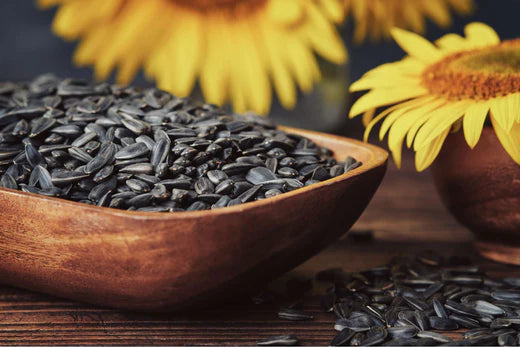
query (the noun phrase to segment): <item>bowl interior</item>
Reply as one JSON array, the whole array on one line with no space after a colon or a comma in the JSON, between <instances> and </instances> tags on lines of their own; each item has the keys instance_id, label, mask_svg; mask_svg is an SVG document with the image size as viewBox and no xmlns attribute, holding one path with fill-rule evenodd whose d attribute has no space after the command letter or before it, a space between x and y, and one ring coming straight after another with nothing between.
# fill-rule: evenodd
<instances>
[{"instance_id":1,"label":"bowl interior","mask_svg":"<svg viewBox=\"0 0 520 347\"><path fill-rule=\"evenodd\" d=\"M351 156L358 161L362 161L362 166L354 170L331 179L273 197L259 201L249 202L244 204L213 210L191 211L186 211L175 213L149 212L129 211L105 207L100 207L58 198L51 197L14 190L0 188L0 193L13 197L17 196L29 199L37 199L43 205L51 203L53 207L57 205L80 207L86 211L96 211L100 213L139 219L167 219L201 217L207 214L221 214L232 213L267 203L271 204L284 199L289 199L294 196L309 190L316 189L324 185L329 185L342 180L361 175L377 167L385 165L389 154L382 148L353 139L307 130L281 126L279 128L287 132L307 137L314 141L318 145L325 147L333 151L334 158L339 161L344 161L347 156Z\"/></svg>"}]
</instances>

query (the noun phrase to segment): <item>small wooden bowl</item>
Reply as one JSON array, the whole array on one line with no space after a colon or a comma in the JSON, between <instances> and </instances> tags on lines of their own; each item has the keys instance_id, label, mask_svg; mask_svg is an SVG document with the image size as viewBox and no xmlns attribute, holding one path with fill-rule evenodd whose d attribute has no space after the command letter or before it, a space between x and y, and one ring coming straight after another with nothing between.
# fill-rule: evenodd
<instances>
[{"instance_id":1,"label":"small wooden bowl","mask_svg":"<svg viewBox=\"0 0 520 347\"><path fill-rule=\"evenodd\" d=\"M386 169L387 153L378 147L342 137L289 128L283 130L309 137L317 143L333 150L338 159L342 160L349 154L364 163L360 168L326 181L272 198L217 210L173 213L143 213L104 208L0 188L0 281L15 286L91 303L125 309L144 311L158 311L178 309L223 292L233 293L265 282L289 270L315 254L348 230L364 210L382 180Z\"/></svg>"},{"instance_id":2,"label":"small wooden bowl","mask_svg":"<svg viewBox=\"0 0 520 347\"><path fill-rule=\"evenodd\" d=\"M477 145L472 151L468 146L461 132L449 135L432 167L433 174L436 186L446 207L460 223L472 231L475 235L477 248L482 255L496 261L520 265L520 165L516 164L503 148L491 127L485 127Z\"/></svg>"}]
</instances>

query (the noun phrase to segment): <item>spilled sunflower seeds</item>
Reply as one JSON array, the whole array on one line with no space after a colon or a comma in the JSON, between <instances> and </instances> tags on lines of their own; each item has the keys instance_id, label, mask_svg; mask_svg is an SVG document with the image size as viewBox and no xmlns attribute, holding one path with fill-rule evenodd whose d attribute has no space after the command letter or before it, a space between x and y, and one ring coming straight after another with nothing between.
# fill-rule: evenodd
<instances>
[{"instance_id":1,"label":"spilled sunflower seeds","mask_svg":"<svg viewBox=\"0 0 520 347\"><path fill-rule=\"evenodd\" d=\"M470 265L467 259L455 257L445 258L435 254L423 255L415 257L398 257L391 260L388 264L356 273L345 272L340 268L327 269L318 273L315 277L316 281L332 284L321 299L323 311L336 317L336 322L330 327L338 332L329 344L333 346L349 345L353 346L370 345L405 346L430 345L490 345L511 346L520 344L520 278L508 278L501 280L488 277L478 266ZM312 315L301 309L304 305L301 301L299 309L283 308L279 311L279 318L300 321L312 319ZM460 339L452 337L460 334ZM456 331L464 328L464 332Z\"/></svg>"}]
</instances>

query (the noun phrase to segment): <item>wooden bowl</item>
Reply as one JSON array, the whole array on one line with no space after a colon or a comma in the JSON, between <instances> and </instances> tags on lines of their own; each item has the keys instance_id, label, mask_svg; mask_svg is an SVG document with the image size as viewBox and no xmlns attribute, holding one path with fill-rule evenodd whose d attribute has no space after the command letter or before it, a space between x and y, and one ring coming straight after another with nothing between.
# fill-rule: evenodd
<instances>
[{"instance_id":1,"label":"wooden bowl","mask_svg":"<svg viewBox=\"0 0 520 347\"><path fill-rule=\"evenodd\" d=\"M449 135L438 157L433 164L433 174L436 186L446 207L455 217L462 224L471 230L475 235L477 248L483 256L502 262L520 265L520 165L516 164L502 147L492 128L485 127L479 142L473 150L468 147L461 132Z\"/></svg>"},{"instance_id":2,"label":"wooden bowl","mask_svg":"<svg viewBox=\"0 0 520 347\"><path fill-rule=\"evenodd\" d=\"M217 210L173 213L156 213L134 212L99 207L0 188L0 281L11 285L96 304L131 310L146 311L172 310L201 301L223 292L234 293L265 282L291 269L318 252L348 230L364 210L382 180L386 169L387 153L378 147L342 137L284 127L286 131L307 136L319 144L333 150L339 160L351 155L364 163L361 167L335 178L272 198Z\"/></svg>"}]
</instances>

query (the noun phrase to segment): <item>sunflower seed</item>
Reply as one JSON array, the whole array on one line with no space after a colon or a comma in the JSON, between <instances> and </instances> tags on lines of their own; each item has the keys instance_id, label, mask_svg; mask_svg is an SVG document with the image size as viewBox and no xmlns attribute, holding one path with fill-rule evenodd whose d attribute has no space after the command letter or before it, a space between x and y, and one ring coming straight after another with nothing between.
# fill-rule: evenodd
<instances>
[{"instance_id":1,"label":"sunflower seed","mask_svg":"<svg viewBox=\"0 0 520 347\"><path fill-rule=\"evenodd\" d=\"M439 333L434 332L430 331L418 331L417 336L421 338L431 339L441 343L452 343L453 341L452 339L445 336Z\"/></svg>"},{"instance_id":2,"label":"sunflower seed","mask_svg":"<svg viewBox=\"0 0 520 347\"><path fill-rule=\"evenodd\" d=\"M72 171L68 170L54 170L51 175L51 180L54 185L59 186L66 186L70 184L76 183L84 179L89 177L89 175L83 172Z\"/></svg>"},{"instance_id":3,"label":"sunflower seed","mask_svg":"<svg viewBox=\"0 0 520 347\"><path fill-rule=\"evenodd\" d=\"M283 319L295 321L310 320L312 320L314 317L311 315L302 311L286 308L281 308L279 312L278 313L278 317Z\"/></svg>"},{"instance_id":4,"label":"sunflower seed","mask_svg":"<svg viewBox=\"0 0 520 347\"><path fill-rule=\"evenodd\" d=\"M146 155L149 151L148 147L143 143L138 142L138 143L133 144L123 148L115 154L115 158L119 160L133 159L139 157Z\"/></svg>"},{"instance_id":5,"label":"sunflower seed","mask_svg":"<svg viewBox=\"0 0 520 347\"><path fill-rule=\"evenodd\" d=\"M337 334L330 343L330 346L341 346L348 345L349 342L356 333L355 331L347 328L346 328L337 333Z\"/></svg>"},{"instance_id":6,"label":"sunflower seed","mask_svg":"<svg viewBox=\"0 0 520 347\"><path fill-rule=\"evenodd\" d=\"M434 329L439 330L455 330L459 328L458 324L453 320L448 318L441 318L436 316L432 316L430 317L429 318L430 322L430 326Z\"/></svg>"},{"instance_id":7,"label":"sunflower seed","mask_svg":"<svg viewBox=\"0 0 520 347\"><path fill-rule=\"evenodd\" d=\"M15 190L18 189L18 185L16 181L10 174L6 173L0 178L0 186L4 188L11 189Z\"/></svg>"},{"instance_id":8,"label":"sunflower seed","mask_svg":"<svg viewBox=\"0 0 520 347\"><path fill-rule=\"evenodd\" d=\"M71 157L84 163L87 163L93 159L91 155L90 155L84 150L78 147L71 147L68 149L68 153L69 153Z\"/></svg>"},{"instance_id":9,"label":"sunflower seed","mask_svg":"<svg viewBox=\"0 0 520 347\"><path fill-rule=\"evenodd\" d=\"M36 167L35 166L44 164L44 160L42 156L36 148L37 147L33 146L29 141L25 143L25 155L27 160L32 167Z\"/></svg>"},{"instance_id":10,"label":"sunflower seed","mask_svg":"<svg viewBox=\"0 0 520 347\"><path fill-rule=\"evenodd\" d=\"M468 317L453 313L455 314L449 314L449 319L453 320L461 326L467 328L471 329L480 327L480 324L478 320Z\"/></svg>"},{"instance_id":11,"label":"sunflower seed","mask_svg":"<svg viewBox=\"0 0 520 347\"><path fill-rule=\"evenodd\" d=\"M418 330L415 326L411 325L406 325L404 326L397 326L388 328L387 331L391 338L411 338L416 336L418 332Z\"/></svg>"},{"instance_id":12,"label":"sunflower seed","mask_svg":"<svg viewBox=\"0 0 520 347\"><path fill-rule=\"evenodd\" d=\"M434 298L432 302L433 304L434 311L438 317L443 318L448 318L448 315L443 305L438 299Z\"/></svg>"},{"instance_id":13,"label":"sunflower seed","mask_svg":"<svg viewBox=\"0 0 520 347\"><path fill-rule=\"evenodd\" d=\"M92 179L94 182L99 183L105 180L111 176L113 174L114 170L114 166L110 165L108 165L99 170Z\"/></svg>"},{"instance_id":14,"label":"sunflower seed","mask_svg":"<svg viewBox=\"0 0 520 347\"><path fill-rule=\"evenodd\" d=\"M498 336L498 345L501 346L513 346L517 345L517 342L515 338L512 334L502 334Z\"/></svg>"},{"instance_id":15,"label":"sunflower seed","mask_svg":"<svg viewBox=\"0 0 520 347\"><path fill-rule=\"evenodd\" d=\"M131 164L120 169L119 172L123 173L140 174L153 174L154 170L153 165L149 163L137 163L135 164Z\"/></svg>"},{"instance_id":16,"label":"sunflower seed","mask_svg":"<svg viewBox=\"0 0 520 347\"><path fill-rule=\"evenodd\" d=\"M383 342L386 338L388 334L386 329L385 329L381 327L373 327L366 333L366 337L360 343L360 345L366 346L370 346L377 345Z\"/></svg>"},{"instance_id":17,"label":"sunflower seed","mask_svg":"<svg viewBox=\"0 0 520 347\"><path fill-rule=\"evenodd\" d=\"M298 345L299 341L296 336L292 335L280 335L278 336L274 336L261 340L260 340L255 343L259 346L293 346Z\"/></svg>"},{"instance_id":18,"label":"sunflower seed","mask_svg":"<svg viewBox=\"0 0 520 347\"><path fill-rule=\"evenodd\" d=\"M261 167L251 168L247 173L245 177L247 181L255 185L261 184L270 181L275 180L278 178L277 177L272 171L267 168Z\"/></svg>"},{"instance_id":19,"label":"sunflower seed","mask_svg":"<svg viewBox=\"0 0 520 347\"><path fill-rule=\"evenodd\" d=\"M458 303L452 300L448 299L445 304L445 308L455 313L470 317L479 317L479 314L475 310Z\"/></svg>"}]
</instances>

